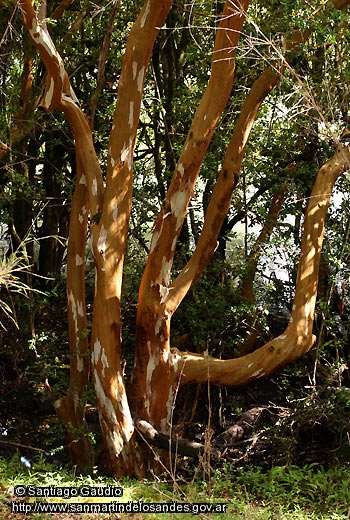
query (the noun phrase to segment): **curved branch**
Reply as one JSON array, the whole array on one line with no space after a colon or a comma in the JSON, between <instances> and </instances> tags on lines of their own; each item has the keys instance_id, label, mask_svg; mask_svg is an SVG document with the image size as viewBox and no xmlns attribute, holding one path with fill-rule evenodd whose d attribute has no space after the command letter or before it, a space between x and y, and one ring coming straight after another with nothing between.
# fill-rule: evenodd
<instances>
[{"instance_id":1,"label":"curved branch","mask_svg":"<svg viewBox=\"0 0 350 520\"><path fill-rule=\"evenodd\" d=\"M30 0L20 0L19 4L22 10L24 23L34 44L38 50L43 61L48 74L45 93L41 105L48 110L58 109L64 112L75 137L77 150L85 175L78 181L87 184L90 210L93 216L101 212L103 193L103 186L102 175L92 140L92 134L86 118L79 106L78 101L68 79L68 75L65 69L63 61L54 44L44 22L40 23Z\"/></svg>"},{"instance_id":2,"label":"curved branch","mask_svg":"<svg viewBox=\"0 0 350 520\"><path fill-rule=\"evenodd\" d=\"M209 382L223 386L239 386L268 375L299 358L311 348L315 340L312 332L317 291L319 265L325 228L325 221L333 187L338 177L350 167L350 147L344 148L324 164L318 172L305 215L305 220L294 302L290 321L285 332L254 352L236 359L226 360L215 359L208 356L185 353L172 349L172 354L178 359L178 368L177 373L181 375L180 384Z\"/></svg>"}]
</instances>

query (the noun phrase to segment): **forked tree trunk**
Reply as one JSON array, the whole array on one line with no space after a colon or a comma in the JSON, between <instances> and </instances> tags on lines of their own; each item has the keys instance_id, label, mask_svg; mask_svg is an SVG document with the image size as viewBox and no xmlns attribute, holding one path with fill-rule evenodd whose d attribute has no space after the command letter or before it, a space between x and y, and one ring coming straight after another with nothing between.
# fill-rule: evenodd
<instances>
[{"instance_id":1,"label":"forked tree trunk","mask_svg":"<svg viewBox=\"0 0 350 520\"><path fill-rule=\"evenodd\" d=\"M175 309L168 303L173 287L170 279L176 246L199 171L217 123L231 93L234 75L236 50L250 0L235 4L228 0L225 5L217 31L213 53L210 79L194 117L168 191L154 228L148 259L139 290L136 337L136 355L132 381L132 406L136 413L163 433L169 433L173 403L176 390L177 355L174 356L170 348L170 318Z\"/></svg>"},{"instance_id":2,"label":"forked tree trunk","mask_svg":"<svg viewBox=\"0 0 350 520\"><path fill-rule=\"evenodd\" d=\"M216 385L237 386L269 374L304 354L313 344L312 328L317 288L318 270L324 230L324 224L332 188L338 176L349 166L350 150L345 148L320 169L306 213L299 272L291 320L285 332L253 353L237 359L223 361L206 356L180 352L170 347L170 320L183 298L205 269L215 249L218 234L230 204L232 193L238 181L242 159L251 129L261 104L277 83L286 63L266 69L254 84L248 95L226 153L223 166L206 213L203 229L192 258L172 283L171 271L176 245L199 170L216 125L231 92L235 63L235 51L250 0L237 3L227 0L216 35L210 80L194 118L168 192L154 228L149 256L140 288L137 321L136 358L130 390L132 411L129 406L120 357L121 336L120 309L122 273L132 197L133 153L146 71L156 36L171 7L171 0L147 0L130 32L125 53L118 89L118 101L111 129L105 189L93 144L89 124L77 103L61 58L53 44L44 22L39 22L30 0L20 0L25 25L44 62L48 77L42 106L47 109L58 109L64 112L74 135L77 154L77 177L70 224L67 291L70 335L71 383L68 395L56 402L57 410L69 429L70 422L76 430L71 440L76 441L76 458L81 466L91 461L84 434L83 393L89 377L89 361L86 328L84 280L85 246L88 213L91 221L91 237L96 266L96 281L92 333L91 371L93 376L108 470L116 476L131 475L143 476L146 470L144 457L136 434L132 413L145 420L164 434L169 432L174 399L178 385L210 381ZM294 34L287 48L294 48L309 35L311 31Z\"/></svg>"},{"instance_id":3,"label":"forked tree trunk","mask_svg":"<svg viewBox=\"0 0 350 520\"><path fill-rule=\"evenodd\" d=\"M91 216L92 226L91 230L92 246L96 264L96 280L92 337L91 368L94 380L103 440L107 457L106 466L114 475L144 475L145 470L136 439L124 383L124 378L120 360L120 297L123 264L131 205L133 154L146 71L155 39L171 6L171 0L147 0L132 28L128 39L118 91L118 101L110 136L106 188L104 193L101 172L93 145L91 131L86 118L79 107L60 56L55 48L44 22L40 22L30 0L20 0L24 22L34 43L39 51L48 74L47 85L41 106L47 109L58 109L63 111L73 132L76 144L78 173L75 196L77 207L71 216L70 229L70 246L68 258L68 272L67 291L70 334L71 370L72 381L69 394L55 403L58 412L65 422L77 463L81 465L90 460L84 436L84 421L82 395L89 375L89 362L85 350L85 303L83 275L85 260L85 250L78 238L85 238L87 213ZM80 449L86 449L86 456L80 454Z\"/></svg>"}]
</instances>

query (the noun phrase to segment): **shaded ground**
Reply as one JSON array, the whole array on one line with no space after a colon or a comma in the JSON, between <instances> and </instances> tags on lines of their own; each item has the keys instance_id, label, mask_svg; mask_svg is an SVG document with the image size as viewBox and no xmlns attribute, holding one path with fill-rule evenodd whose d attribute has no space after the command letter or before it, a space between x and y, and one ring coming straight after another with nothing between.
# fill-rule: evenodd
<instances>
[{"instance_id":1,"label":"shaded ground","mask_svg":"<svg viewBox=\"0 0 350 520\"><path fill-rule=\"evenodd\" d=\"M258 466L267 471L274 466L289 464L303 465L313 463L326 465L332 462L344 463L350 460L349 427L350 401L350 391L347 370L341 382L328 371L320 372L317 376L318 387L311 388L309 374L313 372L314 363L312 353L271 379L261 380L246 388L230 390L213 387L209 393L206 385L189 387L179 393L173 422L175 432L185 438L205 444L214 450L211 454L209 449L201 460L179 456L177 463L177 477L192 480L195 471L219 470L229 463L232 475L244 471L251 466ZM56 416L51 402L67 390L69 369L67 356L66 327L63 304L55 309L50 308L50 320L46 317L45 312L37 313L37 330L52 330L42 334L32 351L20 347L20 337L15 333L12 337L4 332L0 338L1 357L0 364L0 456L9 459L23 457L31 463L42 454L51 463L58 467L69 463L69 455L65 446L65 433L62 425ZM111 519L116 520L121 516L115 515L52 514L47 517L59 520ZM24 520L32 517L20 514L10 514L8 503L11 499L3 489L6 503L0 502L0 520ZM88 417L90 429L99 445L98 420L96 414L92 413ZM122 514L123 518L142 520L144 516ZM52 323L52 314L56 315L56 322Z\"/></svg>"}]
</instances>

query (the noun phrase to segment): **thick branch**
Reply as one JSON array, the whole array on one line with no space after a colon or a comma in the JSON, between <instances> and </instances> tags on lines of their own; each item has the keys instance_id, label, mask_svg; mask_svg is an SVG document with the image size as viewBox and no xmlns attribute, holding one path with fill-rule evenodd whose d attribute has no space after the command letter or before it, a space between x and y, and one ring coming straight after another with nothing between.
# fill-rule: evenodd
<instances>
[{"instance_id":1,"label":"thick branch","mask_svg":"<svg viewBox=\"0 0 350 520\"><path fill-rule=\"evenodd\" d=\"M42 106L47 109L60 108L62 93L73 97L76 102L76 99L69 83L68 76L65 70L63 62L52 41L45 23L40 24L36 13L30 0L19 0L19 4L22 11L23 19L24 23L35 46L37 48L44 63L48 76L45 94L42 102Z\"/></svg>"},{"instance_id":2,"label":"thick branch","mask_svg":"<svg viewBox=\"0 0 350 520\"><path fill-rule=\"evenodd\" d=\"M238 182L242 160L252 127L261 104L275 86L281 76L273 67L268 67L254 83L245 101L225 155L221 172L215 185L206 213L202 231L195 250L190 260L172 284L166 303L167 310L171 315L179 305L191 286L195 283L207 266L217 246L217 238L230 206L232 193Z\"/></svg>"},{"instance_id":3,"label":"thick branch","mask_svg":"<svg viewBox=\"0 0 350 520\"><path fill-rule=\"evenodd\" d=\"M187 206L193 194L194 185L201 165L219 118L231 92L235 67L235 58L237 46L249 1L245 0L237 8L228 0L225 5L216 37L213 55L210 80L195 115L162 209L158 216L153 233L148 260L140 286L139 299L138 329L142 330L142 317L149 313L145 309L157 308L164 299L168 291L171 267L177 242L186 212Z\"/></svg>"},{"instance_id":4,"label":"thick branch","mask_svg":"<svg viewBox=\"0 0 350 520\"><path fill-rule=\"evenodd\" d=\"M114 115L109 145L105 195L100 221L93 229L92 245L97 268L92 333L92 368L100 417L101 428L110 463L116 473L120 474L131 450L134 450L135 473L140 473L134 429L128 403L120 357L121 332L120 311L121 288L125 250L128 233L132 195L133 150L137 132L145 77L155 39L171 7L171 0L147 0L130 32L124 57L118 89L118 101Z\"/></svg>"},{"instance_id":5,"label":"thick branch","mask_svg":"<svg viewBox=\"0 0 350 520\"><path fill-rule=\"evenodd\" d=\"M24 23L34 44L38 50L43 61L48 74L46 89L42 103L43 107L47 109L58 109L63 111L73 132L76 142L77 153L80 157L80 161L86 177L82 176L80 182L87 184L89 199L89 208L93 216L101 211L103 191L102 175L93 144L91 131L85 116L79 106L78 101L71 86L61 57L55 47L47 30L45 23L40 24L30 0L20 0L19 4L22 10Z\"/></svg>"},{"instance_id":6,"label":"thick branch","mask_svg":"<svg viewBox=\"0 0 350 520\"><path fill-rule=\"evenodd\" d=\"M216 36L210 80L195 115L162 209L158 216L153 232L149 255L140 286L137 320L136 353L136 360L133 372L132 387L132 403L135 410L141 417L148 420L164 433L169 429L167 421L170 412L172 396L172 384L174 380L176 361L169 351L169 329L170 321L164 310L164 302L169 291L171 267L177 242L197 175L218 120L231 92L235 65L235 53L249 0L244 0L240 7L235 7L230 0L227 0Z\"/></svg>"},{"instance_id":7,"label":"thick branch","mask_svg":"<svg viewBox=\"0 0 350 520\"><path fill-rule=\"evenodd\" d=\"M318 172L306 212L299 267L293 309L289 325L284 333L254 352L240 358L229 360L219 360L211 357L179 352L172 348L173 356L181 356L182 360L177 370L182 371L180 384L185 384L191 382L201 383L209 380L214 384L225 386L239 386L268 375L299 358L310 349L315 340L312 332L317 291L318 273L324 233L326 216L333 187L339 175L350 167L350 147L343 149L327 162Z\"/></svg>"},{"instance_id":8,"label":"thick branch","mask_svg":"<svg viewBox=\"0 0 350 520\"><path fill-rule=\"evenodd\" d=\"M164 449L170 452L192 457L197 457L204 453L205 447L204 445L199 443L177 437L172 437L168 435L158 432L151 424L144 420L139 419L134 421L135 427L145 441L151 445L161 449Z\"/></svg>"}]
</instances>

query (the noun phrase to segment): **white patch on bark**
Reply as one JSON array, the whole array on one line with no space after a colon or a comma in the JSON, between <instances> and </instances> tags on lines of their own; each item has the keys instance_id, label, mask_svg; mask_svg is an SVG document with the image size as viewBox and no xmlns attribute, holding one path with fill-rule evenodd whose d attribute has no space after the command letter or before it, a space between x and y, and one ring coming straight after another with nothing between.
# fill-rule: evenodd
<instances>
[{"instance_id":1,"label":"white patch on bark","mask_svg":"<svg viewBox=\"0 0 350 520\"><path fill-rule=\"evenodd\" d=\"M161 284L159 284L159 288L160 298L161 296L160 302L161 304L165 302L167 297L169 293L169 291L168 287Z\"/></svg>"},{"instance_id":2,"label":"white patch on bark","mask_svg":"<svg viewBox=\"0 0 350 520\"><path fill-rule=\"evenodd\" d=\"M170 355L170 351L165 349L163 349L161 353L161 355L163 359L164 363L167 363Z\"/></svg>"},{"instance_id":3,"label":"white patch on bark","mask_svg":"<svg viewBox=\"0 0 350 520\"><path fill-rule=\"evenodd\" d=\"M101 353L101 344L99 340L100 339L96 339L93 349L91 357L92 364L95 365L96 365L100 357Z\"/></svg>"},{"instance_id":4,"label":"white patch on bark","mask_svg":"<svg viewBox=\"0 0 350 520\"><path fill-rule=\"evenodd\" d=\"M50 86L46 93L43 102L44 107L49 107L51 104L54 92L54 88L55 84L54 85L54 80L51 76L50 81Z\"/></svg>"},{"instance_id":5,"label":"white patch on bark","mask_svg":"<svg viewBox=\"0 0 350 520\"><path fill-rule=\"evenodd\" d=\"M79 101L71 85L70 86L70 93L71 97L75 103L79 105Z\"/></svg>"},{"instance_id":6,"label":"white patch on bark","mask_svg":"<svg viewBox=\"0 0 350 520\"><path fill-rule=\"evenodd\" d=\"M162 320L159 316L156 321L155 328L155 334L157 337L159 333L161 328Z\"/></svg>"},{"instance_id":7,"label":"white patch on bark","mask_svg":"<svg viewBox=\"0 0 350 520\"><path fill-rule=\"evenodd\" d=\"M141 20L140 23L141 28L143 28L145 24L147 18L150 11L150 1L148 0Z\"/></svg>"},{"instance_id":8,"label":"white patch on bark","mask_svg":"<svg viewBox=\"0 0 350 520\"><path fill-rule=\"evenodd\" d=\"M42 46L50 56L56 59L58 63L60 71L60 77L63 84L65 72L64 66L62 60L58 54L53 44L50 36L45 27L39 25L36 19L32 17L32 27L29 31L30 35L37 44ZM51 82L49 90L46 95L44 101L43 106L48 108L52 100L53 92L53 86Z\"/></svg>"},{"instance_id":9,"label":"white patch on bark","mask_svg":"<svg viewBox=\"0 0 350 520\"><path fill-rule=\"evenodd\" d=\"M133 78L134 81L136 78L138 65L136 61L135 60L132 64Z\"/></svg>"},{"instance_id":10,"label":"white patch on bark","mask_svg":"<svg viewBox=\"0 0 350 520\"><path fill-rule=\"evenodd\" d=\"M144 67L143 65L138 74L137 81L137 88L140 93L141 93L142 89L143 82L145 70L145 65Z\"/></svg>"},{"instance_id":11,"label":"white patch on bark","mask_svg":"<svg viewBox=\"0 0 350 520\"><path fill-rule=\"evenodd\" d=\"M149 356L149 358L147 366L146 381L145 404L148 414L150 413L150 396L152 395L151 382L153 373L157 365L157 356L152 354L151 343L150 341L147 341L147 345Z\"/></svg>"},{"instance_id":12,"label":"white patch on bark","mask_svg":"<svg viewBox=\"0 0 350 520\"><path fill-rule=\"evenodd\" d=\"M184 211L185 211L188 198L187 193L183 191L178 190L172 195L170 203L171 205L171 209L177 220L177 229L181 226L183 219Z\"/></svg>"},{"instance_id":13,"label":"white patch on bark","mask_svg":"<svg viewBox=\"0 0 350 520\"><path fill-rule=\"evenodd\" d=\"M106 245L107 235L107 231L102 224L97 244L97 248L99 253L103 258L105 260Z\"/></svg>"},{"instance_id":14,"label":"white patch on bark","mask_svg":"<svg viewBox=\"0 0 350 520\"><path fill-rule=\"evenodd\" d=\"M78 353L77 358L77 368L78 372L82 372L84 368L84 365L83 360Z\"/></svg>"},{"instance_id":15,"label":"white patch on bark","mask_svg":"<svg viewBox=\"0 0 350 520\"><path fill-rule=\"evenodd\" d=\"M182 163L179 163L177 167L177 169L181 176L183 176L184 172L184 167Z\"/></svg>"},{"instance_id":16,"label":"white patch on bark","mask_svg":"<svg viewBox=\"0 0 350 520\"><path fill-rule=\"evenodd\" d=\"M62 94L62 100L64 100L66 102L71 104L77 108L77 106L73 99L69 96L66 94Z\"/></svg>"},{"instance_id":17,"label":"white patch on bark","mask_svg":"<svg viewBox=\"0 0 350 520\"><path fill-rule=\"evenodd\" d=\"M84 185L86 185L86 178L84 174L82 174L80 179L79 184Z\"/></svg>"},{"instance_id":18,"label":"white patch on bark","mask_svg":"<svg viewBox=\"0 0 350 520\"><path fill-rule=\"evenodd\" d=\"M163 256L161 268L160 275L161 280L164 280L165 285L168 286L170 282L170 275L172 262L170 259L169 262L165 256Z\"/></svg>"},{"instance_id":19,"label":"white patch on bark","mask_svg":"<svg viewBox=\"0 0 350 520\"><path fill-rule=\"evenodd\" d=\"M287 338L287 334L286 334L279 336L279 339L283 339L282 340L286 338Z\"/></svg>"},{"instance_id":20,"label":"white patch on bark","mask_svg":"<svg viewBox=\"0 0 350 520\"><path fill-rule=\"evenodd\" d=\"M104 348L102 348L101 356L102 370L102 375L104 378L105 374L105 369L110 367L109 366L109 365L107 356L106 356Z\"/></svg>"},{"instance_id":21,"label":"white patch on bark","mask_svg":"<svg viewBox=\"0 0 350 520\"><path fill-rule=\"evenodd\" d=\"M125 393L125 388L123 378L119 370L117 373L117 378L119 387L117 388L116 386L115 391L115 397L117 401L120 413L124 414L126 409L128 408L127 401ZM124 390L121 392L120 388Z\"/></svg>"},{"instance_id":22,"label":"white patch on bark","mask_svg":"<svg viewBox=\"0 0 350 520\"><path fill-rule=\"evenodd\" d=\"M83 260L81 256L77 254L76 255L76 266L79 266L83 264Z\"/></svg>"},{"instance_id":23,"label":"white patch on bark","mask_svg":"<svg viewBox=\"0 0 350 520\"><path fill-rule=\"evenodd\" d=\"M28 32L30 32L34 40L38 40L36 41L45 48L48 53L52 56L54 56L58 59L57 53L49 35L46 30L41 27L39 29L39 26L35 23L35 19L33 17L33 24L32 29Z\"/></svg>"},{"instance_id":24,"label":"white patch on bark","mask_svg":"<svg viewBox=\"0 0 350 520\"><path fill-rule=\"evenodd\" d=\"M260 376L258 375L260 374L263 372L263 368L261 368L259 369L252 374L252 377Z\"/></svg>"},{"instance_id":25,"label":"white patch on bark","mask_svg":"<svg viewBox=\"0 0 350 520\"><path fill-rule=\"evenodd\" d=\"M77 302L77 311L79 315L79 316L83 317L84 315L84 313L83 302L79 300Z\"/></svg>"},{"instance_id":26,"label":"white patch on bark","mask_svg":"<svg viewBox=\"0 0 350 520\"><path fill-rule=\"evenodd\" d=\"M118 206L119 205L115 204L113 210L113 221L116 222L118 215Z\"/></svg>"},{"instance_id":27,"label":"white patch on bark","mask_svg":"<svg viewBox=\"0 0 350 520\"><path fill-rule=\"evenodd\" d=\"M124 420L122 424L122 432L124 437L127 442L132 435L134 431L133 421L132 420L126 395L124 382L120 371L118 371L117 374L119 389L117 387L115 390L115 396L118 406L119 411L123 416Z\"/></svg>"},{"instance_id":28,"label":"white patch on bark","mask_svg":"<svg viewBox=\"0 0 350 520\"><path fill-rule=\"evenodd\" d=\"M129 113L129 126L131 129L133 125L134 115L134 102L132 101L130 102Z\"/></svg>"},{"instance_id":29,"label":"white patch on bark","mask_svg":"<svg viewBox=\"0 0 350 520\"><path fill-rule=\"evenodd\" d=\"M205 114L203 118L204 122L207 118L207 114Z\"/></svg>"},{"instance_id":30,"label":"white patch on bark","mask_svg":"<svg viewBox=\"0 0 350 520\"><path fill-rule=\"evenodd\" d=\"M112 168L114 168L115 164L115 161L113 157L110 158Z\"/></svg>"},{"instance_id":31,"label":"white patch on bark","mask_svg":"<svg viewBox=\"0 0 350 520\"><path fill-rule=\"evenodd\" d=\"M95 378L95 385L96 395L100 403L101 408L104 410L105 415L108 420L107 424L102 415L102 421L105 422L106 429L109 433L109 438L112 450L113 453L117 456L123 450L124 444L122 437L116 430L116 426L118 422L115 410L111 399L106 396L105 392L100 380L96 368L94 372ZM101 422L101 420L101 413L100 418Z\"/></svg>"},{"instance_id":32,"label":"white patch on bark","mask_svg":"<svg viewBox=\"0 0 350 520\"><path fill-rule=\"evenodd\" d=\"M171 251L174 251L177 243L177 238L176 236L173 240L171 247Z\"/></svg>"},{"instance_id":33,"label":"white patch on bark","mask_svg":"<svg viewBox=\"0 0 350 520\"><path fill-rule=\"evenodd\" d=\"M182 359L182 357L175 351L167 350L169 351L164 350L163 353L163 358L164 362L167 362L169 366L173 368L175 374L178 370L178 364Z\"/></svg>"},{"instance_id":34,"label":"white patch on bark","mask_svg":"<svg viewBox=\"0 0 350 520\"><path fill-rule=\"evenodd\" d=\"M78 327L77 314L77 308L75 299L72 291L71 290L68 296L68 300L70 304L71 308L72 316L74 323L75 331L76 335L79 329Z\"/></svg>"},{"instance_id":35,"label":"white patch on bark","mask_svg":"<svg viewBox=\"0 0 350 520\"><path fill-rule=\"evenodd\" d=\"M113 430L111 432L110 427L106 426L105 427L106 432L107 430L107 435L106 440L108 448L112 456L117 457L122 451L124 446L122 440L121 436L119 436L117 432ZM106 424L105 420L103 422Z\"/></svg>"},{"instance_id":36,"label":"white patch on bark","mask_svg":"<svg viewBox=\"0 0 350 520\"><path fill-rule=\"evenodd\" d=\"M95 197L97 194L97 181L96 177L95 177L92 182L92 193Z\"/></svg>"},{"instance_id":37,"label":"white patch on bark","mask_svg":"<svg viewBox=\"0 0 350 520\"><path fill-rule=\"evenodd\" d=\"M130 136L129 143L125 142L121 151L121 158L122 162L127 162L128 168L131 169L132 163L132 146L133 140Z\"/></svg>"},{"instance_id":38,"label":"white patch on bark","mask_svg":"<svg viewBox=\"0 0 350 520\"><path fill-rule=\"evenodd\" d=\"M152 237L150 248L150 253L152 253L156 246L158 242L159 237L161 234L163 226L163 221L162 223L159 230L158 231L154 231Z\"/></svg>"},{"instance_id":39,"label":"white patch on bark","mask_svg":"<svg viewBox=\"0 0 350 520\"><path fill-rule=\"evenodd\" d=\"M248 364L248 368L250 368L255 364L253 362Z\"/></svg>"}]
</instances>

